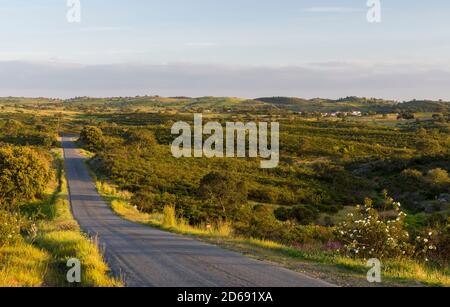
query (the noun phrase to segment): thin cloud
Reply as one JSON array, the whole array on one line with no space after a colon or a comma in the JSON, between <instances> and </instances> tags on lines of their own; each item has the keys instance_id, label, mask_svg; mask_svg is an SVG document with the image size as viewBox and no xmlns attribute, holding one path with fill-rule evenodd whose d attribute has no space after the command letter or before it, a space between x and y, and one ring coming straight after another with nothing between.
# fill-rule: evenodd
<instances>
[{"instance_id":1,"label":"thin cloud","mask_svg":"<svg viewBox=\"0 0 450 307\"><path fill-rule=\"evenodd\" d=\"M79 29L80 31L85 32L101 32L118 31L127 30L131 28L127 27L123 27L105 26L100 26L96 27L83 27Z\"/></svg>"},{"instance_id":2,"label":"thin cloud","mask_svg":"<svg viewBox=\"0 0 450 307\"><path fill-rule=\"evenodd\" d=\"M362 10L358 8L348 7L308 7L310 8L305 8L303 11L311 13L341 13L358 12Z\"/></svg>"},{"instance_id":3,"label":"thin cloud","mask_svg":"<svg viewBox=\"0 0 450 307\"><path fill-rule=\"evenodd\" d=\"M413 66L383 65L367 66L350 63L327 62L329 63L300 66L272 67L257 67L191 64L181 63L162 65L119 64L115 65L66 65L55 63L33 63L17 61L13 62L0 62L0 96L35 96L58 97L91 96L105 97L116 96L130 96L152 94L167 96L234 96L251 98L265 96L294 96L308 98L318 97L333 98L352 96L376 97L401 100L416 99L441 99L450 100L448 89L450 82L450 71L431 67L410 68Z\"/></svg>"},{"instance_id":4,"label":"thin cloud","mask_svg":"<svg viewBox=\"0 0 450 307\"><path fill-rule=\"evenodd\" d=\"M186 43L187 48L188 47L192 47L203 48L212 47L216 45L215 43L209 42L190 42Z\"/></svg>"}]
</instances>

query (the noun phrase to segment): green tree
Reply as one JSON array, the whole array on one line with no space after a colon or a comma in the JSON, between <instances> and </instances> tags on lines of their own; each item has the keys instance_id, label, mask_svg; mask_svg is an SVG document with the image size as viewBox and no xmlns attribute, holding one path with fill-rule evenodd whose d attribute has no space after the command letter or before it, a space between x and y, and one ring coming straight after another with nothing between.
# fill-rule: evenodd
<instances>
[{"instance_id":1,"label":"green tree","mask_svg":"<svg viewBox=\"0 0 450 307\"><path fill-rule=\"evenodd\" d=\"M89 126L85 126L82 130L80 134L80 141L85 145L87 149L94 151L99 150L104 144L104 139L102 130L97 127Z\"/></svg>"},{"instance_id":2,"label":"green tree","mask_svg":"<svg viewBox=\"0 0 450 307\"><path fill-rule=\"evenodd\" d=\"M245 182L238 180L235 175L228 173L223 174L218 172L211 172L202 178L200 184L199 193L202 198L208 201L213 205L217 206L223 211L224 218L228 219L232 219L236 217L236 214L242 206L246 204L248 199L248 190Z\"/></svg>"},{"instance_id":3,"label":"green tree","mask_svg":"<svg viewBox=\"0 0 450 307\"><path fill-rule=\"evenodd\" d=\"M45 189L51 177L49 162L43 158L35 151L29 148L23 147L15 147L9 146L0 149L0 207L9 209L21 201L30 200L40 195Z\"/></svg>"},{"instance_id":4,"label":"green tree","mask_svg":"<svg viewBox=\"0 0 450 307\"><path fill-rule=\"evenodd\" d=\"M295 221L300 224L305 225L309 224L318 218L319 214L318 210L312 206L304 205L298 205L291 208L281 207L277 208L274 213L277 219L284 222L290 220Z\"/></svg>"},{"instance_id":5,"label":"green tree","mask_svg":"<svg viewBox=\"0 0 450 307\"><path fill-rule=\"evenodd\" d=\"M317 209L311 206L303 205L297 205L292 208L290 214L291 219L297 220L296 221L300 224L305 225L309 224L318 218L319 213Z\"/></svg>"},{"instance_id":6,"label":"green tree","mask_svg":"<svg viewBox=\"0 0 450 307\"><path fill-rule=\"evenodd\" d=\"M449 191L450 187L450 178L448 173L445 169L435 168L437 169L430 170L425 177L426 182L429 184L429 191L435 194L437 194Z\"/></svg>"},{"instance_id":7,"label":"green tree","mask_svg":"<svg viewBox=\"0 0 450 307\"><path fill-rule=\"evenodd\" d=\"M417 148L420 154L427 155L431 155L442 152L442 148L439 141L431 138L429 137L424 137L417 141Z\"/></svg>"},{"instance_id":8,"label":"green tree","mask_svg":"<svg viewBox=\"0 0 450 307\"><path fill-rule=\"evenodd\" d=\"M3 128L6 135L14 136L18 136L17 135L23 127L23 125L20 121L13 119L8 119Z\"/></svg>"},{"instance_id":9,"label":"green tree","mask_svg":"<svg viewBox=\"0 0 450 307\"><path fill-rule=\"evenodd\" d=\"M152 132L140 129L141 130L132 130L127 133L127 144L128 144L134 147L139 154L144 150L148 152L150 152L157 144L156 138Z\"/></svg>"}]
</instances>

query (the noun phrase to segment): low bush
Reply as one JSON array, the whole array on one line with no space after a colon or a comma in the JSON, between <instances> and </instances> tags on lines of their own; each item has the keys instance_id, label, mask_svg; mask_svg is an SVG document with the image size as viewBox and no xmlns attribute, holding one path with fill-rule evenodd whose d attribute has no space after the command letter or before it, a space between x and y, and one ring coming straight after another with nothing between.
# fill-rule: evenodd
<instances>
[{"instance_id":1,"label":"low bush","mask_svg":"<svg viewBox=\"0 0 450 307\"><path fill-rule=\"evenodd\" d=\"M448 225L439 228L431 229L422 232L422 234L417 236L415 244L416 245L415 254L416 258L424 260L427 262L431 261L438 264L442 264L445 266L450 266L450 217L446 224Z\"/></svg>"},{"instance_id":2,"label":"low bush","mask_svg":"<svg viewBox=\"0 0 450 307\"><path fill-rule=\"evenodd\" d=\"M344 252L348 255L363 258L376 258L383 259L409 255L413 253L413 248L409 241L409 235L406 230L404 222L406 215L400 208L400 204L394 202L391 198L389 201L391 207L385 210L393 210L388 212L381 214L374 208L371 199L366 199L364 206L357 206L356 212L348 214L348 220L338 225L336 232L337 237L341 243L345 246Z\"/></svg>"},{"instance_id":3,"label":"low bush","mask_svg":"<svg viewBox=\"0 0 450 307\"><path fill-rule=\"evenodd\" d=\"M334 233L334 229L330 227L321 226L317 225L294 225L296 226L291 228L287 235L287 239L289 243L300 244L306 244L310 245L317 244L325 245L336 241L336 237Z\"/></svg>"},{"instance_id":4,"label":"low bush","mask_svg":"<svg viewBox=\"0 0 450 307\"><path fill-rule=\"evenodd\" d=\"M32 149L23 147L8 146L0 149L0 208L7 209L23 201L28 201L40 196L44 191L51 177L49 162L40 152Z\"/></svg>"},{"instance_id":5,"label":"low bush","mask_svg":"<svg viewBox=\"0 0 450 307\"><path fill-rule=\"evenodd\" d=\"M103 145L104 147L104 138L102 130L100 128L91 126L87 126L82 129L82 130L80 134L80 140L88 150L93 151L99 150Z\"/></svg>"},{"instance_id":6,"label":"low bush","mask_svg":"<svg viewBox=\"0 0 450 307\"><path fill-rule=\"evenodd\" d=\"M317 219L319 215L319 210L313 206L305 205L298 205L290 208L282 207L276 209L274 213L276 218L281 221L285 221L292 220L302 225L306 225L311 223Z\"/></svg>"},{"instance_id":7,"label":"low bush","mask_svg":"<svg viewBox=\"0 0 450 307\"><path fill-rule=\"evenodd\" d=\"M161 212L166 205L174 205L177 199L174 195L167 193L160 194L159 192L156 193L150 190L140 190L133 195L131 199L131 204L137 207L141 211L147 213L152 213L156 211Z\"/></svg>"}]
</instances>

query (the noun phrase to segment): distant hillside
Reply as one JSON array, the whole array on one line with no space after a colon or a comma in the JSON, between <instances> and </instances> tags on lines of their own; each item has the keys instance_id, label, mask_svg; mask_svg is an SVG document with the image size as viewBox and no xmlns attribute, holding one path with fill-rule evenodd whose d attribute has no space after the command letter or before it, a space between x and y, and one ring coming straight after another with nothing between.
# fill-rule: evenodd
<instances>
[{"instance_id":1,"label":"distant hillside","mask_svg":"<svg viewBox=\"0 0 450 307\"><path fill-rule=\"evenodd\" d=\"M404 102L371 98L347 97L334 100L321 98L307 99L292 97L265 97L254 99L244 99L232 97L199 97L195 98L185 97L138 96L134 97L117 97L105 98L77 97L65 100L41 98L28 98L12 97L0 98L0 106L8 106L41 107L56 105L64 106L70 109L76 109L135 108L167 108L191 111L206 111L225 112L229 111L256 112L260 113L286 111L295 112L341 112L360 111L364 113L379 113L422 112L435 113L450 112L450 102L425 100L415 100Z\"/></svg>"},{"instance_id":2,"label":"distant hillside","mask_svg":"<svg viewBox=\"0 0 450 307\"><path fill-rule=\"evenodd\" d=\"M11 106L26 105L47 105L62 104L62 100L58 99L42 98L43 97L35 98L13 97L0 97L0 105L4 106L7 105Z\"/></svg>"},{"instance_id":3,"label":"distant hillside","mask_svg":"<svg viewBox=\"0 0 450 307\"><path fill-rule=\"evenodd\" d=\"M308 100L307 99L283 97L270 97L266 98L259 98L256 100L265 102L276 106L280 108L301 112L332 112L341 111L346 112L350 111L375 112L381 112L390 111L392 107L398 105L396 102L377 99L370 99L354 97L348 97L335 100L317 98Z\"/></svg>"},{"instance_id":4,"label":"distant hillside","mask_svg":"<svg viewBox=\"0 0 450 307\"><path fill-rule=\"evenodd\" d=\"M415 100L407 102L398 102L390 100L377 99L373 98L348 97L335 100L317 98L308 100L306 99L286 97L265 97L256 99L258 101L273 105L279 108L293 111L304 112L330 112L343 111L343 112L354 111L384 113L396 113L408 111L413 112L450 112L450 102L438 101L431 101L427 100L419 101Z\"/></svg>"}]
</instances>

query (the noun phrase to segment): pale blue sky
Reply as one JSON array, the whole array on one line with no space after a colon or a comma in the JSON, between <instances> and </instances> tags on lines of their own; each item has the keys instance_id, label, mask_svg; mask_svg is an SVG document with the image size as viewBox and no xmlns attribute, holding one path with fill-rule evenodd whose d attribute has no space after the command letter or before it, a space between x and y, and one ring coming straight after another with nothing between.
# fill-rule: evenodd
<instances>
[{"instance_id":1,"label":"pale blue sky","mask_svg":"<svg viewBox=\"0 0 450 307\"><path fill-rule=\"evenodd\" d=\"M366 20L366 0L82 0L82 23L70 25L66 20L66 0L0 0L0 81L8 81L6 85L0 83L0 95L36 95L67 96L82 94L106 96L119 94L206 95L258 96L262 94L334 97L348 94L403 99L414 97L450 99L450 94L443 85L450 80L450 2L445 0L382 0L382 24L369 24ZM55 79L69 77L75 69L80 75L71 88L61 83L58 88L50 86ZM136 74L153 81L136 86L131 83ZM261 78L255 71L271 76L272 80L261 89ZM205 86L198 85L215 76L219 84ZM92 74L104 79L101 86L88 78ZM39 77L41 83L26 78ZM238 85L235 81L237 76L243 78ZM158 80L158 74L170 81ZM120 76L109 76L112 71ZM128 77L122 81L120 74Z\"/></svg>"}]
</instances>

